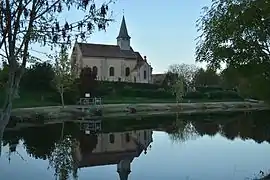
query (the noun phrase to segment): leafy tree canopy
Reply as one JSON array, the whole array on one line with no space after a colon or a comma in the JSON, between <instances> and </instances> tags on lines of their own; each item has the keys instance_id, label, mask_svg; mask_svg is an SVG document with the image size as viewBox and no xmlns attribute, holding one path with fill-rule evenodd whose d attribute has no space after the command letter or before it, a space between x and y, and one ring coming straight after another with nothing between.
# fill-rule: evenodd
<instances>
[{"instance_id":1,"label":"leafy tree canopy","mask_svg":"<svg viewBox=\"0 0 270 180\"><path fill-rule=\"evenodd\" d=\"M270 10L270 1L266 0L213 0L211 8L204 8L204 12L198 21L197 27L201 34L198 39L198 42L196 50L196 61L203 62L207 62L209 66L213 67L220 68L221 63L226 63L228 68L236 68L243 78L247 87L254 87L254 91L251 92L257 96L266 97L265 92L270 91L269 85L270 81ZM235 76L230 80L234 81Z\"/></svg>"},{"instance_id":2,"label":"leafy tree canopy","mask_svg":"<svg viewBox=\"0 0 270 180\"><path fill-rule=\"evenodd\" d=\"M197 86L218 86L220 83L220 78L218 74L217 74L215 70L211 69L204 70L203 68L200 68L196 73L194 77L194 84Z\"/></svg>"},{"instance_id":3,"label":"leafy tree canopy","mask_svg":"<svg viewBox=\"0 0 270 180\"><path fill-rule=\"evenodd\" d=\"M21 86L26 89L29 90L51 90L52 88L52 84L51 83L54 78L54 73L53 68L51 64L46 62L41 63L37 62L27 70L22 79Z\"/></svg>"},{"instance_id":4,"label":"leafy tree canopy","mask_svg":"<svg viewBox=\"0 0 270 180\"><path fill-rule=\"evenodd\" d=\"M198 40L198 44L196 52L196 60L207 62L214 66L220 67L220 63L224 62L234 66L237 66L250 63L251 64L270 63L270 51L269 47L270 33L270 2L267 0L213 0L212 6L209 8L204 8L204 14L198 21L198 30L202 33Z\"/></svg>"}]
</instances>

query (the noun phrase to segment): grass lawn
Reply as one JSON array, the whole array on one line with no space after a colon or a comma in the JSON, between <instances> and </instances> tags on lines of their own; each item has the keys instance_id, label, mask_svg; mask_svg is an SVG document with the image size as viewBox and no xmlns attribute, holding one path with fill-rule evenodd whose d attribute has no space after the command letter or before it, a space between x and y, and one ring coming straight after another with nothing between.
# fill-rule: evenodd
<instances>
[{"instance_id":1,"label":"grass lawn","mask_svg":"<svg viewBox=\"0 0 270 180\"><path fill-rule=\"evenodd\" d=\"M45 93L39 92L40 93L32 92L21 92L20 94L20 98L14 100L13 107L16 108L38 107L47 106L56 106L61 105L61 102L56 99L51 98L53 97L57 97L54 95L49 93ZM149 103L174 103L176 99L154 99L138 97L102 97L103 104L128 104ZM183 102L211 102L232 101L238 101L236 100L230 99L223 100L203 99L196 99L192 100L184 99ZM0 110L4 100L4 92L0 90Z\"/></svg>"}]
</instances>

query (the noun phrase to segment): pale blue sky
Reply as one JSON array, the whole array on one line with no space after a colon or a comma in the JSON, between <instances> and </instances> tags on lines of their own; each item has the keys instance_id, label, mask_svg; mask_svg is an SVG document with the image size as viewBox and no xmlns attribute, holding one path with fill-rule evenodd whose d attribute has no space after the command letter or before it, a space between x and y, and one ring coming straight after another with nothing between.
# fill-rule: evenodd
<instances>
[{"instance_id":1,"label":"pale blue sky","mask_svg":"<svg viewBox=\"0 0 270 180\"><path fill-rule=\"evenodd\" d=\"M142 56L147 56L148 61L151 63L154 73L162 73L166 71L171 64L179 64L183 63L190 64L195 64L195 49L196 43L195 39L199 35L195 26L196 22L202 11L202 7L210 5L211 0L169 0L167 3L163 0L117 0L116 3L111 5L110 7L113 12L113 17L115 21L110 24L106 31L95 32L88 41L89 43L112 44L116 44L116 38L119 32L121 22L124 8L124 13L129 34L131 37L131 45L133 49L140 52ZM76 13L73 12L61 15L60 19L64 20L66 19L70 22L76 21L82 17L82 14ZM99 2L104 2L104 0L99 0Z\"/></svg>"},{"instance_id":2,"label":"pale blue sky","mask_svg":"<svg viewBox=\"0 0 270 180\"><path fill-rule=\"evenodd\" d=\"M119 0L112 6L111 6L114 11L115 22L108 27L107 32L98 32L94 34L90 40L91 42L95 43L116 44L116 37L118 34L123 12L123 8L129 34L131 37L131 44L134 49L142 54L142 56L146 55L154 69L154 73L161 73L165 71L170 64L179 63L186 63L190 64L195 62L194 56L196 43L195 38L199 35L195 26L197 20L200 15L202 7L210 4L211 0L171 0L167 1L161 0Z\"/></svg>"}]
</instances>

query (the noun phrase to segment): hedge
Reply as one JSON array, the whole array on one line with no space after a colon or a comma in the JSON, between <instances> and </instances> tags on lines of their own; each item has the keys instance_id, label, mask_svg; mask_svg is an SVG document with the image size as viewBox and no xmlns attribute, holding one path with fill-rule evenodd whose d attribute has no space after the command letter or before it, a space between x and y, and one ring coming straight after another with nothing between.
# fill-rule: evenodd
<instances>
[{"instance_id":1,"label":"hedge","mask_svg":"<svg viewBox=\"0 0 270 180\"><path fill-rule=\"evenodd\" d=\"M119 82L103 81L98 81L97 86L100 88L104 87L108 88L108 87L116 89L122 89L128 87L136 89L148 89L155 90L161 88L167 88L167 87L155 84L139 83L123 82Z\"/></svg>"}]
</instances>

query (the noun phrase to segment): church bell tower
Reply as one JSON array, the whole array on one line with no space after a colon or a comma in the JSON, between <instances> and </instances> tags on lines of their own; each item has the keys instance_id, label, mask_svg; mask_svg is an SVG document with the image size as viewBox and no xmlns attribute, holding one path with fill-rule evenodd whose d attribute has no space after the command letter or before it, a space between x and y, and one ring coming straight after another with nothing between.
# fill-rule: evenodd
<instances>
[{"instance_id":1,"label":"church bell tower","mask_svg":"<svg viewBox=\"0 0 270 180\"><path fill-rule=\"evenodd\" d=\"M122 50L130 50L130 40L131 38L128 34L127 28L126 26L125 17L123 16L121 25L118 37L117 38L117 44L120 48Z\"/></svg>"}]
</instances>

